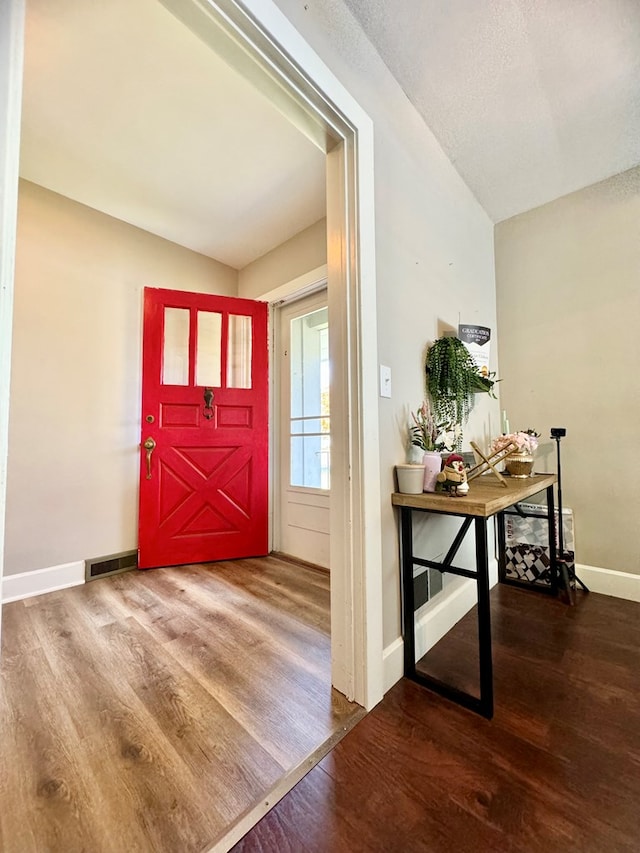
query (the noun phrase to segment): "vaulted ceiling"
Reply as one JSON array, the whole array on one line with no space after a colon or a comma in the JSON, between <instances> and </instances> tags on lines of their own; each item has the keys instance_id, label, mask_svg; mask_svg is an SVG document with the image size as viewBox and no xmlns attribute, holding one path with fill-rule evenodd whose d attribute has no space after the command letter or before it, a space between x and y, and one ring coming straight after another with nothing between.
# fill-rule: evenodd
<instances>
[{"instance_id":1,"label":"vaulted ceiling","mask_svg":"<svg viewBox=\"0 0 640 853\"><path fill-rule=\"evenodd\" d=\"M171 15L157 0L28 0L21 156L21 175L28 180L239 269L325 216L325 156L262 96Z\"/></svg>"},{"instance_id":2,"label":"vaulted ceiling","mask_svg":"<svg viewBox=\"0 0 640 853\"><path fill-rule=\"evenodd\" d=\"M21 164L23 177L239 269L325 215L325 156L283 118L273 106L176 20L157 0L28 0ZM490 217L496 222L640 164L640 0L344 0Z\"/></svg>"}]
</instances>

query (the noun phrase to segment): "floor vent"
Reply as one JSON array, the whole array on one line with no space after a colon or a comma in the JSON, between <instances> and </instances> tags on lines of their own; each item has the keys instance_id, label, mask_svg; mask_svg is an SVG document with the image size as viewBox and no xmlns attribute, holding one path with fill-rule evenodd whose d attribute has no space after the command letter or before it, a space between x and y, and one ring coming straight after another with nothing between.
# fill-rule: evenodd
<instances>
[{"instance_id":1,"label":"floor vent","mask_svg":"<svg viewBox=\"0 0 640 853\"><path fill-rule=\"evenodd\" d=\"M85 581L90 581L95 579L122 573L137 568L137 551L130 551L107 556L90 559L85 561Z\"/></svg>"}]
</instances>

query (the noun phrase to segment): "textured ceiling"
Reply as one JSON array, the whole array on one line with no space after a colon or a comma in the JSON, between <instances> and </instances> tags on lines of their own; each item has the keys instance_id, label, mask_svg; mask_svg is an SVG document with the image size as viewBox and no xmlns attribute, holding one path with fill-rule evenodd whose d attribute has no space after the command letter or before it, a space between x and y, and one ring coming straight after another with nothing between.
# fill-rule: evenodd
<instances>
[{"instance_id":1,"label":"textured ceiling","mask_svg":"<svg viewBox=\"0 0 640 853\"><path fill-rule=\"evenodd\" d=\"M325 215L324 156L248 84L244 82L154 0L54 0L27 0L27 32L21 162L21 176L239 269ZM640 164L640 0L344 0L477 198L496 222Z\"/></svg>"},{"instance_id":2,"label":"textured ceiling","mask_svg":"<svg viewBox=\"0 0 640 853\"><path fill-rule=\"evenodd\" d=\"M344 0L413 104L418 109L463 178L495 223L640 164L640 0L393 0Z\"/></svg>"},{"instance_id":3,"label":"textured ceiling","mask_svg":"<svg viewBox=\"0 0 640 853\"><path fill-rule=\"evenodd\" d=\"M239 269L325 215L325 157L253 88L232 71L155 0L28 0L21 158L21 177Z\"/></svg>"}]
</instances>

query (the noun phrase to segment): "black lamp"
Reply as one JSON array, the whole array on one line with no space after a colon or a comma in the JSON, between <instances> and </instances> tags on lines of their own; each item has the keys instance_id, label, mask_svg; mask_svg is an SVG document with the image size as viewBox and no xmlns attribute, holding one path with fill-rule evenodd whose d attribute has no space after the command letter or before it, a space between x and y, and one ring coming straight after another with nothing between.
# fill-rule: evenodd
<instances>
[{"instance_id":1,"label":"black lamp","mask_svg":"<svg viewBox=\"0 0 640 853\"><path fill-rule=\"evenodd\" d=\"M550 428L551 438L556 441L557 449L557 482L558 542L556 568L557 574L560 578L570 604L574 605L574 598L571 583L574 579L579 584L585 592L589 592L588 587L576 576L574 566L567 561L564 546L564 534L562 492L561 454L560 447L561 439L566 436L567 432L566 428Z\"/></svg>"}]
</instances>

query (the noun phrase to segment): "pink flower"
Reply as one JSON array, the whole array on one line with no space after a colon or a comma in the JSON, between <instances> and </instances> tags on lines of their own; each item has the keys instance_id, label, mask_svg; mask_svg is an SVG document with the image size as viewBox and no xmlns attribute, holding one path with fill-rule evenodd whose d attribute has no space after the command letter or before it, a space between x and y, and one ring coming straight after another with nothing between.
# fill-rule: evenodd
<instances>
[{"instance_id":1,"label":"pink flower","mask_svg":"<svg viewBox=\"0 0 640 853\"><path fill-rule=\"evenodd\" d=\"M507 448L509 444L515 444L520 452L532 453L537 449L538 443L538 435L533 431L521 432L504 434L494 439L491 446L491 452L495 453Z\"/></svg>"}]
</instances>

